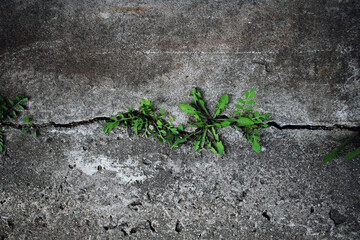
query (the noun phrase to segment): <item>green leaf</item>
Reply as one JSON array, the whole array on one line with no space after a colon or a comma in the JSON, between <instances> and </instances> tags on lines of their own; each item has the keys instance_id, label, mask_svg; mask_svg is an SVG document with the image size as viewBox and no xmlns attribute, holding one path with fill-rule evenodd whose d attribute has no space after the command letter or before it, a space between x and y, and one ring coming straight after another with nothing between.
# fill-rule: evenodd
<instances>
[{"instance_id":1,"label":"green leaf","mask_svg":"<svg viewBox=\"0 0 360 240\"><path fill-rule=\"evenodd\" d=\"M22 132L22 134L26 134L28 130L29 129L24 129L20 132Z\"/></svg>"},{"instance_id":2,"label":"green leaf","mask_svg":"<svg viewBox=\"0 0 360 240\"><path fill-rule=\"evenodd\" d=\"M191 115L195 115L196 113L196 109L188 105L184 104L179 104L179 106L183 112L187 113Z\"/></svg>"},{"instance_id":3,"label":"green leaf","mask_svg":"<svg viewBox=\"0 0 360 240\"><path fill-rule=\"evenodd\" d=\"M214 147L219 154L222 155L225 153L224 148L224 147L221 141L217 141L219 142L213 142Z\"/></svg>"},{"instance_id":4,"label":"green leaf","mask_svg":"<svg viewBox=\"0 0 360 240\"><path fill-rule=\"evenodd\" d=\"M213 147L211 147L210 150L215 154L217 154L217 152L215 148Z\"/></svg>"},{"instance_id":5,"label":"green leaf","mask_svg":"<svg viewBox=\"0 0 360 240\"><path fill-rule=\"evenodd\" d=\"M250 90L250 94L253 94L256 90L257 89L253 88Z\"/></svg>"},{"instance_id":6,"label":"green leaf","mask_svg":"<svg viewBox=\"0 0 360 240\"><path fill-rule=\"evenodd\" d=\"M179 131L183 131L183 126L181 125L179 125L178 128Z\"/></svg>"},{"instance_id":7,"label":"green leaf","mask_svg":"<svg viewBox=\"0 0 360 240\"><path fill-rule=\"evenodd\" d=\"M12 100L8 99L9 103L13 106L14 106L14 102Z\"/></svg>"},{"instance_id":8,"label":"green leaf","mask_svg":"<svg viewBox=\"0 0 360 240\"><path fill-rule=\"evenodd\" d=\"M240 105L236 104L235 103L235 107L242 110L243 108L244 110L244 107Z\"/></svg>"},{"instance_id":9,"label":"green leaf","mask_svg":"<svg viewBox=\"0 0 360 240\"><path fill-rule=\"evenodd\" d=\"M347 154L344 159L347 160L349 160L355 157L359 154L360 154L360 148L357 148L357 149Z\"/></svg>"},{"instance_id":10,"label":"green leaf","mask_svg":"<svg viewBox=\"0 0 360 240\"><path fill-rule=\"evenodd\" d=\"M232 123L229 121L223 121L220 123L222 128L224 128L230 125Z\"/></svg>"},{"instance_id":11,"label":"green leaf","mask_svg":"<svg viewBox=\"0 0 360 240\"><path fill-rule=\"evenodd\" d=\"M216 106L217 108L214 114L214 118L216 118L220 112L224 110L225 106L227 105L229 100L229 96L227 95L223 95L219 100L218 104Z\"/></svg>"},{"instance_id":12,"label":"green leaf","mask_svg":"<svg viewBox=\"0 0 360 240\"><path fill-rule=\"evenodd\" d=\"M113 117L110 117L111 120L115 121L119 120L117 118L112 116Z\"/></svg>"},{"instance_id":13,"label":"green leaf","mask_svg":"<svg viewBox=\"0 0 360 240\"><path fill-rule=\"evenodd\" d=\"M198 122L197 125L198 127L202 127L207 126L207 123L205 122Z\"/></svg>"},{"instance_id":14,"label":"green leaf","mask_svg":"<svg viewBox=\"0 0 360 240\"><path fill-rule=\"evenodd\" d=\"M245 105L246 103L242 98L238 98L238 100L241 104Z\"/></svg>"},{"instance_id":15,"label":"green leaf","mask_svg":"<svg viewBox=\"0 0 360 240\"><path fill-rule=\"evenodd\" d=\"M198 102L200 106L206 114L206 115L210 116L209 112L208 111L205 106L205 104L203 100L198 100Z\"/></svg>"},{"instance_id":16,"label":"green leaf","mask_svg":"<svg viewBox=\"0 0 360 240\"><path fill-rule=\"evenodd\" d=\"M251 119L243 117L239 117L237 121L237 126L249 126L254 124L254 123Z\"/></svg>"},{"instance_id":17,"label":"green leaf","mask_svg":"<svg viewBox=\"0 0 360 240\"><path fill-rule=\"evenodd\" d=\"M164 115L164 110L162 109L160 109L160 114L163 115Z\"/></svg>"},{"instance_id":18,"label":"green leaf","mask_svg":"<svg viewBox=\"0 0 360 240\"><path fill-rule=\"evenodd\" d=\"M323 158L322 163L323 164L324 164L331 161L332 160L338 158L338 152L339 151L335 150L329 153Z\"/></svg>"},{"instance_id":19,"label":"green leaf","mask_svg":"<svg viewBox=\"0 0 360 240\"><path fill-rule=\"evenodd\" d=\"M259 153L261 149L260 145L259 144L256 140L254 140L252 146L252 148L255 152Z\"/></svg>"},{"instance_id":20,"label":"green leaf","mask_svg":"<svg viewBox=\"0 0 360 240\"><path fill-rule=\"evenodd\" d=\"M197 91L195 88L192 88L190 92L190 95L189 96L195 95Z\"/></svg>"},{"instance_id":21,"label":"green leaf","mask_svg":"<svg viewBox=\"0 0 360 240\"><path fill-rule=\"evenodd\" d=\"M198 150L200 145L200 141L194 141L194 150L197 151Z\"/></svg>"},{"instance_id":22,"label":"green leaf","mask_svg":"<svg viewBox=\"0 0 360 240\"><path fill-rule=\"evenodd\" d=\"M36 130L33 130L32 134L34 139L35 138L37 137L37 133Z\"/></svg>"},{"instance_id":23,"label":"green leaf","mask_svg":"<svg viewBox=\"0 0 360 240\"><path fill-rule=\"evenodd\" d=\"M173 122L174 120L174 119L170 114L169 117L170 122Z\"/></svg>"},{"instance_id":24,"label":"green leaf","mask_svg":"<svg viewBox=\"0 0 360 240\"><path fill-rule=\"evenodd\" d=\"M169 135L163 138L168 142L172 142L174 138L174 135Z\"/></svg>"},{"instance_id":25,"label":"green leaf","mask_svg":"<svg viewBox=\"0 0 360 240\"><path fill-rule=\"evenodd\" d=\"M339 152L344 150L347 145L348 145L354 140L355 136L352 137L344 142L341 146L337 148L328 154L323 158L322 163L324 164L336 158L338 158L338 154Z\"/></svg>"},{"instance_id":26,"label":"green leaf","mask_svg":"<svg viewBox=\"0 0 360 240\"><path fill-rule=\"evenodd\" d=\"M19 104L18 106L21 110L25 110L24 107Z\"/></svg>"},{"instance_id":27,"label":"green leaf","mask_svg":"<svg viewBox=\"0 0 360 240\"><path fill-rule=\"evenodd\" d=\"M22 118L21 120L26 123L30 122L29 118Z\"/></svg>"},{"instance_id":28,"label":"green leaf","mask_svg":"<svg viewBox=\"0 0 360 240\"><path fill-rule=\"evenodd\" d=\"M244 107L244 110L248 111L253 109L253 107Z\"/></svg>"},{"instance_id":29,"label":"green leaf","mask_svg":"<svg viewBox=\"0 0 360 240\"><path fill-rule=\"evenodd\" d=\"M247 89L245 92L246 100L250 99L249 98L249 93Z\"/></svg>"},{"instance_id":30,"label":"green leaf","mask_svg":"<svg viewBox=\"0 0 360 240\"><path fill-rule=\"evenodd\" d=\"M203 148L205 143L205 140L208 129L206 127L201 138L200 143L200 147Z\"/></svg>"}]
</instances>

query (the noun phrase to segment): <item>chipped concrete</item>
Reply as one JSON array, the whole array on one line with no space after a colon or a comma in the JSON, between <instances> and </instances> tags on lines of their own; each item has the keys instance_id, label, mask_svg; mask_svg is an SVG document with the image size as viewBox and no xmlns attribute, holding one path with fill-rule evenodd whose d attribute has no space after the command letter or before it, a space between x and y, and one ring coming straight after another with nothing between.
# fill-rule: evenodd
<instances>
[{"instance_id":1,"label":"chipped concrete","mask_svg":"<svg viewBox=\"0 0 360 240\"><path fill-rule=\"evenodd\" d=\"M360 3L356 1L186 1L104 1L32 0L28 1L7 1L0 6L0 95L6 98L22 94L31 97L25 116L33 118L41 128L37 140L22 135L15 125L6 131L6 150L0 157L0 235L1 239L274 239L359 239L360 203L359 158L350 161L336 160L326 165L321 164L322 157L350 136L357 134L360 120L359 40ZM163 108L172 113L176 119L175 124L186 123L188 117L179 111L178 104L191 102L187 94L193 86L199 88L210 108L215 106L218 98L226 92L230 95L230 107L248 88L257 88L256 110L273 113L271 121L281 126L300 126L292 129L270 128L262 132L262 150L260 154L253 153L239 131L228 129L220 131L228 154L221 157L206 151L193 152L190 144L170 151L165 145L158 145L154 139L143 139L122 127L107 135L102 133L102 124L107 117L130 107L137 108L141 98L151 99L156 108ZM328 130L311 130L310 126L336 126ZM233 109L229 107L224 114L231 115Z\"/></svg>"}]
</instances>

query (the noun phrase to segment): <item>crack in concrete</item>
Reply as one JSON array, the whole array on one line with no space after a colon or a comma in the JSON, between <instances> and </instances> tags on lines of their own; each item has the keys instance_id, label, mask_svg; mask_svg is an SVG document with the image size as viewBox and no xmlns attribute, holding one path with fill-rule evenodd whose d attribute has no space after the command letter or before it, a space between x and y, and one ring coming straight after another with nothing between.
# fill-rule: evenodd
<instances>
[{"instance_id":1,"label":"crack in concrete","mask_svg":"<svg viewBox=\"0 0 360 240\"><path fill-rule=\"evenodd\" d=\"M296 125L292 124L286 125L281 125L274 121L270 121L272 122L267 122L268 125L280 130L287 130L291 129L298 130L334 130L338 129L351 131L360 132L360 126L348 126L337 124L331 126L321 125L301 125L303 124ZM34 128L38 129L50 127L61 128L73 128L79 126L87 125L100 122L110 121L110 117L94 117L96 118L86 120L70 122L71 123L57 123L53 122L38 124L34 124ZM9 123L5 123L2 125L18 129L21 129L29 127L29 125L21 124Z\"/></svg>"}]
</instances>

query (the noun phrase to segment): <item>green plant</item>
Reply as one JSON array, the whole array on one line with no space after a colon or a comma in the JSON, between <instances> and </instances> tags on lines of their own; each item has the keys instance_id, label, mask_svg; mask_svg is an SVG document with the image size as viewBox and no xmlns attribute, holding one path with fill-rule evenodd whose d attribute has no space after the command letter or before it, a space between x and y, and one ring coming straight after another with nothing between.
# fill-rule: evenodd
<instances>
[{"instance_id":1,"label":"green plant","mask_svg":"<svg viewBox=\"0 0 360 240\"><path fill-rule=\"evenodd\" d=\"M192 97L192 106L184 104L179 105L182 110L183 111L195 117L196 123L190 124L190 127L197 127L193 150L204 149L207 145L213 153L224 154L225 152L224 147L216 130L222 128L232 125L236 128L243 128L245 136L252 145L253 150L258 153L260 152L260 147L259 140L260 142L259 129L269 127L263 121L268 119L271 114L259 115L258 111L253 114L247 112L254 108L250 106L255 102L252 98L256 96L255 89L251 89L250 92L246 90L245 95L247 99L238 98L238 100L241 105L237 104L234 106L241 111L235 111L236 117L232 118L223 117L219 116L229 102L229 95L224 95L220 98L213 115L210 114L206 107L204 102L201 98L201 93L194 88L189 92Z\"/></svg>"},{"instance_id":2,"label":"green plant","mask_svg":"<svg viewBox=\"0 0 360 240\"><path fill-rule=\"evenodd\" d=\"M141 102L140 110L136 111L130 108L128 113L118 113L117 116L110 117L110 121L105 123L103 131L107 133L122 124L126 127L132 127L136 134L142 133L143 137L153 136L159 140L159 144L166 141L171 149L180 146L178 145L192 139L194 142L194 150L203 149L207 147L216 154L224 154L225 150L222 142L216 129L227 127L232 125L236 128L242 128L247 139L252 145L253 151L260 152L259 137L259 129L269 127L263 121L268 119L271 114L267 114L259 115L258 111L253 114L248 112L253 109L251 106L255 101L250 98L256 97L254 88L245 92L246 97L245 101L239 97L238 101L243 105L234 105L241 111L235 111L236 117L230 118L220 115L230 100L228 95L223 95L220 99L213 114L211 115L205 105L200 92L193 88L190 93L192 97L192 105L182 104L178 105L184 112L189 114L195 118L196 122L189 122L191 128L196 128L194 132L189 133L185 132L182 125L178 126L177 128L166 121L167 117L172 122L174 118L162 109L157 113L153 111L151 101L142 99Z\"/></svg>"},{"instance_id":3,"label":"green plant","mask_svg":"<svg viewBox=\"0 0 360 240\"><path fill-rule=\"evenodd\" d=\"M15 97L16 100L15 100L0 98L0 153L3 149L4 145L4 132L6 128L9 124L9 122L17 118L18 118L18 114L19 110L25 110L24 106L22 106L22 103L27 102L29 98L23 97ZM32 122L27 118L24 118L21 120L29 125L28 127L23 127L23 128L22 132L25 133L30 130L32 133L34 138L36 138L37 132L36 134L36 129L34 123Z\"/></svg>"},{"instance_id":4,"label":"green plant","mask_svg":"<svg viewBox=\"0 0 360 240\"><path fill-rule=\"evenodd\" d=\"M356 139L356 136L353 136L347 140L340 146L329 153L323 158L322 163L324 164L330 161L339 157L339 152L340 152L344 151L346 147ZM349 160L355 157L360 154L360 146L358 149L357 147L354 151L348 152L344 158L345 160Z\"/></svg>"},{"instance_id":5,"label":"green plant","mask_svg":"<svg viewBox=\"0 0 360 240\"><path fill-rule=\"evenodd\" d=\"M110 117L111 122L104 123L105 126L103 130L104 133L107 133L111 131L115 128L122 124L126 127L132 127L137 135L141 132L142 137L146 137L152 136L158 139L159 143L166 142L168 143L170 148L174 148L187 140L188 136L181 137L184 135L182 125L176 127L166 122L165 118L167 118L172 122L174 118L170 115L165 113L164 109L160 109L158 113L154 112L152 108L152 102L148 100L143 99L141 102L140 111L135 111L128 107L129 113L118 113L117 116Z\"/></svg>"}]
</instances>

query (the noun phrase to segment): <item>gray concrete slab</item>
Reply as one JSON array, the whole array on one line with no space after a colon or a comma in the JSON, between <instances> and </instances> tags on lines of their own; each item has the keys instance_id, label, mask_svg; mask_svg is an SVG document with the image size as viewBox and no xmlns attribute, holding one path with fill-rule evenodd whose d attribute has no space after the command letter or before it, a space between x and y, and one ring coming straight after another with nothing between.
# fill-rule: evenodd
<instances>
[{"instance_id":1,"label":"gray concrete slab","mask_svg":"<svg viewBox=\"0 0 360 240\"><path fill-rule=\"evenodd\" d=\"M200 89L209 107L213 108L221 94L230 94L230 106L249 88L257 88L256 110L273 113L271 120L280 125L335 126L358 127L360 120L359 39L360 1L123 1L13 0L0 3L0 96L11 97L22 94L31 97L25 115L46 126L40 128L36 141L13 127L6 130L6 151L0 155L0 239L288 239L360 239L359 157L350 161L337 160L327 165L320 164L322 157L356 132L337 128L325 131L301 128L282 130L272 127L262 132L262 153L254 154L242 135L233 129L225 129L221 133L228 154L221 157L206 151L193 152L190 144L170 151L165 145L158 145L154 139L143 139L122 127L107 135L103 134L101 121L69 128L49 126L52 122L66 124L109 116L131 107L137 108L142 97L152 100L156 108L164 108L175 116L175 124L186 123L188 118L178 107L178 103L191 103L188 94L192 86ZM229 117L234 109L229 107L225 113ZM356 141L351 147L360 146Z\"/></svg>"}]
</instances>

